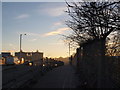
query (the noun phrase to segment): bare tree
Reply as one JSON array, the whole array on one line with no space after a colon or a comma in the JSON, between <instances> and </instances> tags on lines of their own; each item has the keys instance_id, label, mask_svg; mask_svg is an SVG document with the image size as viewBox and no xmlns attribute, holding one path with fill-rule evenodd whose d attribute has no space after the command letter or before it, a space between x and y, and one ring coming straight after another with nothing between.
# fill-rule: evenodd
<instances>
[{"instance_id":1,"label":"bare tree","mask_svg":"<svg viewBox=\"0 0 120 90\"><path fill-rule=\"evenodd\" d=\"M119 6L120 2L76 2L70 3L70 4L66 2L68 9L66 12L67 12L70 17L70 20L66 21L66 24L71 28L73 32L68 37L67 35L67 39L71 40L73 42L77 43L80 48L78 49L77 56L77 64L80 64L82 68L79 68L83 70L82 71L81 73L83 73L85 77L84 80L86 80L88 82L88 86L90 85L95 88L95 84L98 88L106 87L110 85L106 83L110 82L109 81L108 74L108 65L107 60L105 56L106 47L105 46L106 40L110 34L115 32L119 32L120 26L120 19ZM94 83L92 86L91 82L95 80L98 83L93 82ZM93 80L87 77L93 77L93 75L95 76ZM113 40L114 41L118 39ZM118 45L117 43L116 45ZM118 50L117 48L116 50ZM94 69L95 68L97 69Z\"/></svg>"},{"instance_id":2,"label":"bare tree","mask_svg":"<svg viewBox=\"0 0 120 90\"><path fill-rule=\"evenodd\" d=\"M66 11L71 18L70 20L66 21L66 23L73 31L73 33L71 35L67 36L67 39L73 40L72 41L77 43L79 46L83 43L87 42L91 40L105 40L108 35L112 32L117 31L120 29L120 19L119 6L120 2L74 2L70 4L66 2L68 9L67 11Z\"/></svg>"}]
</instances>

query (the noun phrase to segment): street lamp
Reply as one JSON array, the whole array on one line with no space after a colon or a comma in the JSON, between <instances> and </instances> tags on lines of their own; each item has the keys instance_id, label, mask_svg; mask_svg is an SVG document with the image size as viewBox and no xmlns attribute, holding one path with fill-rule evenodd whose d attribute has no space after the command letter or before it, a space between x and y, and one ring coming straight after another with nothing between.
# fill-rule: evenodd
<instances>
[{"instance_id":1,"label":"street lamp","mask_svg":"<svg viewBox=\"0 0 120 90\"><path fill-rule=\"evenodd\" d=\"M21 61L21 57L22 47L21 49L22 43L22 35L27 35L25 34L20 34L20 63Z\"/></svg>"}]
</instances>

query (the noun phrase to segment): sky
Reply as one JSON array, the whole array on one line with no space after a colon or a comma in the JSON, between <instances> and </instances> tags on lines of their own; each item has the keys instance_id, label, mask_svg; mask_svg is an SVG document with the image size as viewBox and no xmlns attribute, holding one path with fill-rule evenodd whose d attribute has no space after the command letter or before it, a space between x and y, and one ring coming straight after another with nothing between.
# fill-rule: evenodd
<instances>
[{"instance_id":1,"label":"sky","mask_svg":"<svg viewBox=\"0 0 120 90\"><path fill-rule=\"evenodd\" d=\"M10 51L12 52L19 51L20 47L19 49L20 34L24 34L22 36L22 50L25 51L34 51L39 50L39 51L44 53L44 57L67 57L68 55L68 45L64 43L64 37L59 34L63 34L66 35L70 33L72 31L66 26L65 22L68 18L68 17L67 13L63 12L67 10L65 2L2 2L2 51Z\"/></svg>"},{"instance_id":2,"label":"sky","mask_svg":"<svg viewBox=\"0 0 120 90\"><path fill-rule=\"evenodd\" d=\"M0 37L2 37L2 4L0 0ZM0 38L0 53L1 55L2 45L2 38Z\"/></svg>"}]
</instances>

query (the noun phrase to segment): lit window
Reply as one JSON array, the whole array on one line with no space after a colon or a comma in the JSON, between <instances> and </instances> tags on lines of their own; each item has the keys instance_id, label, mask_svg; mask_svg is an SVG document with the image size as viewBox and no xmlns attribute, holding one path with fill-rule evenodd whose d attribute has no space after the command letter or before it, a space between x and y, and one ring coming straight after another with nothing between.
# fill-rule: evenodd
<instances>
[{"instance_id":1,"label":"lit window","mask_svg":"<svg viewBox=\"0 0 120 90\"><path fill-rule=\"evenodd\" d=\"M21 64L25 63L24 62L24 58L22 58Z\"/></svg>"}]
</instances>

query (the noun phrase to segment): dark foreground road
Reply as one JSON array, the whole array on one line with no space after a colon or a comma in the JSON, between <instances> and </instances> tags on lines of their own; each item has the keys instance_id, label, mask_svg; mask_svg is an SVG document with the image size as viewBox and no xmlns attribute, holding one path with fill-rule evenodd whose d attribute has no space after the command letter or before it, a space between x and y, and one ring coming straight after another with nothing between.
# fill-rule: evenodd
<instances>
[{"instance_id":1,"label":"dark foreground road","mask_svg":"<svg viewBox=\"0 0 120 90\"><path fill-rule=\"evenodd\" d=\"M56 68L51 71L47 73L42 77L39 79L38 83L33 86L33 88L64 88L62 89L66 88L70 88L68 89L72 88L76 88L76 87L78 83L78 78L76 74L75 75L75 71L72 66L68 65L64 65L66 66L63 66Z\"/></svg>"}]
</instances>

